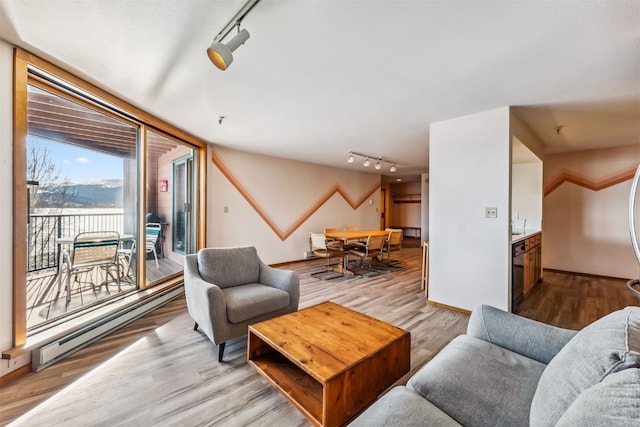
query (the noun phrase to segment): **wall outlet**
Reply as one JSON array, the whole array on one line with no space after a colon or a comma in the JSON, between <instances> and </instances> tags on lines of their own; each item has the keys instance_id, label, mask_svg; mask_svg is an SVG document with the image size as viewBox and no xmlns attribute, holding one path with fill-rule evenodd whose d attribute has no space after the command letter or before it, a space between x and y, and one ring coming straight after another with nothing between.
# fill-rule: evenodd
<instances>
[{"instance_id":1,"label":"wall outlet","mask_svg":"<svg viewBox=\"0 0 640 427\"><path fill-rule=\"evenodd\" d=\"M486 207L485 210L485 218L497 218L497 207Z\"/></svg>"},{"instance_id":2,"label":"wall outlet","mask_svg":"<svg viewBox=\"0 0 640 427\"><path fill-rule=\"evenodd\" d=\"M225 206L223 209L223 211L226 215L227 214L229 210L228 207L229 206Z\"/></svg>"}]
</instances>

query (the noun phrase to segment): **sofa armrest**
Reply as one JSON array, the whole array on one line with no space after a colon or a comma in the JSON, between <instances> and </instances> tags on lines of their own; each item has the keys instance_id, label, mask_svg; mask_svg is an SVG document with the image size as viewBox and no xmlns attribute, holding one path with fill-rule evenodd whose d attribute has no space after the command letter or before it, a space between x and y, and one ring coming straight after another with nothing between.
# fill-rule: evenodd
<instances>
[{"instance_id":1,"label":"sofa armrest","mask_svg":"<svg viewBox=\"0 0 640 427\"><path fill-rule=\"evenodd\" d=\"M259 280L261 284L277 288L287 292L290 296L290 305L297 309L299 302L300 291L299 286L299 276L295 271L275 268L269 266L260 261L260 273Z\"/></svg>"},{"instance_id":2,"label":"sofa armrest","mask_svg":"<svg viewBox=\"0 0 640 427\"><path fill-rule=\"evenodd\" d=\"M507 349L542 363L547 364L577 332L552 326L497 309L487 305L481 305L473 310L467 328L467 334Z\"/></svg>"},{"instance_id":3,"label":"sofa armrest","mask_svg":"<svg viewBox=\"0 0 640 427\"><path fill-rule=\"evenodd\" d=\"M190 315L199 326L202 331L216 344L226 341L229 337L228 321L226 317L226 304L223 292L218 286L202 279L198 270L197 263L197 256L194 254L185 256L184 284L187 307Z\"/></svg>"}]
</instances>

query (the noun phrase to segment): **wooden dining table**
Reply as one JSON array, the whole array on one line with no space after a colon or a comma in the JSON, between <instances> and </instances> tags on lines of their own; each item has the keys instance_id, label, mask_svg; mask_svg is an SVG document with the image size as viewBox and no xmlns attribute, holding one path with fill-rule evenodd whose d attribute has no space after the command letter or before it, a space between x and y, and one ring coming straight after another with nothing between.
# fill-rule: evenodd
<instances>
[{"instance_id":1,"label":"wooden dining table","mask_svg":"<svg viewBox=\"0 0 640 427\"><path fill-rule=\"evenodd\" d=\"M370 236L388 236L389 231L381 230L368 230L363 230L337 231L325 232L325 239L331 239L340 241L344 252L343 262L331 268L345 275L355 275L355 272L348 267L348 258L347 241L354 241L366 239ZM377 261L374 256L372 263Z\"/></svg>"}]
</instances>

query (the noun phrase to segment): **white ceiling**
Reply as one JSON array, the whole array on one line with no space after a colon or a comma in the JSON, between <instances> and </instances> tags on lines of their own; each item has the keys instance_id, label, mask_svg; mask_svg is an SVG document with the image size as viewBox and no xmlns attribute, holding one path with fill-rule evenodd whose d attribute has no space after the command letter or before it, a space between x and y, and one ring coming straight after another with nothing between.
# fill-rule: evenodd
<instances>
[{"instance_id":1,"label":"white ceiling","mask_svg":"<svg viewBox=\"0 0 640 427\"><path fill-rule=\"evenodd\" d=\"M640 1L483 1L424 1L262 0L245 18L242 26L252 37L234 53L234 63L224 72L215 68L206 55L206 48L228 20L243 6L246 0L0 0L0 37L66 69L206 141L236 149L342 167L360 167L345 163L350 150L398 161L398 176L427 172L429 123L506 106L516 106L516 113L546 145L546 153L640 143ZM221 126L218 116L226 116Z\"/></svg>"}]
</instances>

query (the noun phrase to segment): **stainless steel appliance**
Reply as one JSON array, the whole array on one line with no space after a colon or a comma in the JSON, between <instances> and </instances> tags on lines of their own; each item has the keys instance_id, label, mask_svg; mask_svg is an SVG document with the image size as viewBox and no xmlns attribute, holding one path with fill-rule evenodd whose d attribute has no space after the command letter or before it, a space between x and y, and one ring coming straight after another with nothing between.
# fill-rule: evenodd
<instances>
[{"instance_id":1,"label":"stainless steel appliance","mask_svg":"<svg viewBox=\"0 0 640 427\"><path fill-rule=\"evenodd\" d=\"M512 244L512 311L515 311L516 306L523 300L524 296L523 292L524 290L524 270L525 248L525 240Z\"/></svg>"}]
</instances>

